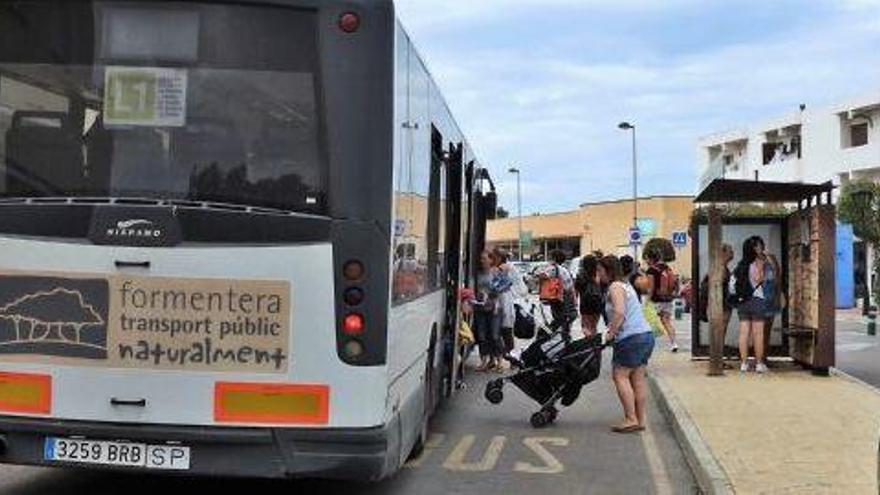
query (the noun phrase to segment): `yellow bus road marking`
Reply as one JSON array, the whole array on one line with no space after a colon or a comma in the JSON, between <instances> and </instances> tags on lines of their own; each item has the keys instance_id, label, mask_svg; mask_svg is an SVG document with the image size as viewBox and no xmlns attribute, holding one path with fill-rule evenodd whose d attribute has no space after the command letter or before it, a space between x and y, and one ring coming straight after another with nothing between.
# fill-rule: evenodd
<instances>
[{"instance_id":1,"label":"yellow bus road marking","mask_svg":"<svg viewBox=\"0 0 880 495\"><path fill-rule=\"evenodd\" d=\"M656 495L671 495L674 493L670 479L664 463L654 435L650 427L641 434L642 441L651 472Z\"/></svg>"},{"instance_id":2,"label":"yellow bus road marking","mask_svg":"<svg viewBox=\"0 0 880 495\"><path fill-rule=\"evenodd\" d=\"M459 442L444 462L443 467L448 470L462 472L481 472L490 471L494 469L506 442L506 437L502 436L494 436L490 442L487 449L478 462L466 462L469 453L475 442L476 437L473 435L465 435Z\"/></svg>"},{"instance_id":3,"label":"yellow bus road marking","mask_svg":"<svg viewBox=\"0 0 880 495\"><path fill-rule=\"evenodd\" d=\"M535 437L524 439L523 444L538 456L544 464L542 465L536 465L525 462L518 462L515 464L514 471L532 474L556 474L563 473L565 469L564 465L541 444L546 444L559 447L567 447L570 439L557 437Z\"/></svg>"},{"instance_id":4,"label":"yellow bus road marking","mask_svg":"<svg viewBox=\"0 0 880 495\"><path fill-rule=\"evenodd\" d=\"M405 468L409 468L411 469L421 467L425 460L430 456L431 452L439 448L443 443L445 441L446 435L437 433L431 433L424 446L422 453L416 458L411 460L404 465Z\"/></svg>"}]
</instances>

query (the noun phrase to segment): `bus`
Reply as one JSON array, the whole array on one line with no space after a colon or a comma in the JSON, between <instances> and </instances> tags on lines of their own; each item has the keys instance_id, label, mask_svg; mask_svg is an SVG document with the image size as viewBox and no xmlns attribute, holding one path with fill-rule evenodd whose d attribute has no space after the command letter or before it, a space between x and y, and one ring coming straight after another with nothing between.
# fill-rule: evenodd
<instances>
[{"instance_id":1,"label":"bus","mask_svg":"<svg viewBox=\"0 0 880 495\"><path fill-rule=\"evenodd\" d=\"M460 289L472 283L475 260L485 238L485 221L495 212L494 186L453 118L444 98L397 18L392 0L259 0L216 1L0 0L0 463L196 475L377 480L390 476L425 442L429 416L455 388L460 355L457 343Z\"/></svg>"}]
</instances>

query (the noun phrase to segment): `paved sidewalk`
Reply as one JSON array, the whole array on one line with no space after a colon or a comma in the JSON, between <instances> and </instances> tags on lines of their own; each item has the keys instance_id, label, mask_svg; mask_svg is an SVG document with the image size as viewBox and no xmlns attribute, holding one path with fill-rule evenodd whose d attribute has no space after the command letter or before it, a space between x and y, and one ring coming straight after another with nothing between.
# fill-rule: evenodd
<instances>
[{"instance_id":1,"label":"paved sidewalk","mask_svg":"<svg viewBox=\"0 0 880 495\"><path fill-rule=\"evenodd\" d=\"M688 353L672 354L660 351L652 363L652 377L665 392L667 402L679 405L677 413L692 425L698 439L702 439L737 494L782 493L815 493L878 494L878 437L880 433L880 394L874 389L839 376L816 377L791 365L785 365L764 376L728 371L725 377L707 377L707 362L692 362Z\"/></svg>"}]
</instances>

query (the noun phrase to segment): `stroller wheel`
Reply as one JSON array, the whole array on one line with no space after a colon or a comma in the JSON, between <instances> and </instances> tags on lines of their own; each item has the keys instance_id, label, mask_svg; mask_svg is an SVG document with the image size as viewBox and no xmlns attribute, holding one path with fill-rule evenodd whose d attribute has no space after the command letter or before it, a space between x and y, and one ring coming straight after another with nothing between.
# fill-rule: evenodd
<instances>
[{"instance_id":1,"label":"stroller wheel","mask_svg":"<svg viewBox=\"0 0 880 495\"><path fill-rule=\"evenodd\" d=\"M542 428L547 426L552 422L551 413L545 410L543 410L533 414L530 419L531 427L538 428Z\"/></svg>"},{"instance_id":2,"label":"stroller wheel","mask_svg":"<svg viewBox=\"0 0 880 495\"><path fill-rule=\"evenodd\" d=\"M541 412L547 416L548 422L549 423L554 423L556 420L558 416L558 411L556 408L552 407L548 407Z\"/></svg>"},{"instance_id":3,"label":"stroller wheel","mask_svg":"<svg viewBox=\"0 0 880 495\"><path fill-rule=\"evenodd\" d=\"M487 384L485 392L485 398L492 404L498 404L502 402L504 397L503 392L503 382L499 383L495 381L492 381Z\"/></svg>"}]
</instances>

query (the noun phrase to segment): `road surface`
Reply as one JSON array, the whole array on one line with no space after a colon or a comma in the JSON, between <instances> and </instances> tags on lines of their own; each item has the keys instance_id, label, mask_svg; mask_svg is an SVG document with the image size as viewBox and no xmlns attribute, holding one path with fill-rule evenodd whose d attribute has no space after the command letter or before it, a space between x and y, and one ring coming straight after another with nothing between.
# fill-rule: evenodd
<instances>
[{"instance_id":1,"label":"road surface","mask_svg":"<svg viewBox=\"0 0 880 495\"><path fill-rule=\"evenodd\" d=\"M488 378L496 376L470 373L467 378L468 387L441 411L432 425L432 441L422 458L410 463L396 478L377 484L363 484L309 481L266 481L172 478L21 467L0 466L0 494L17 495L127 495L319 493L343 493L347 495L396 494L444 495L448 494L563 495L590 494L697 494L694 480L667 424L652 400L648 432L642 434L622 435L610 433L608 426L619 419L619 407L604 366L602 378L587 387L579 402L561 413L556 425L540 430L533 430L527 420L536 407L514 388L506 389L505 403L493 407L482 398L483 385Z\"/></svg>"}]
</instances>

